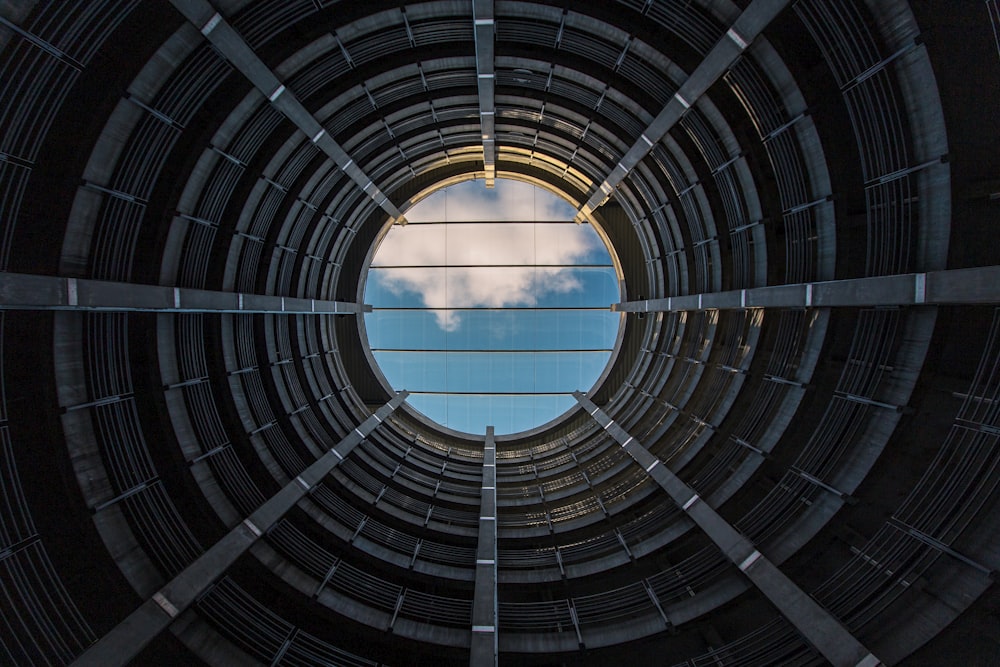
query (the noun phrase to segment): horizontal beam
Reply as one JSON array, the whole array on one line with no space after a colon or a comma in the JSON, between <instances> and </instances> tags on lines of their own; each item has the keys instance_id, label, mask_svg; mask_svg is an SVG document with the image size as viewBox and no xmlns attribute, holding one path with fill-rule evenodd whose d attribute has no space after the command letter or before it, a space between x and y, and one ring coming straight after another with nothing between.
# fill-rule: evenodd
<instances>
[{"instance_id":1,"label":"horizontal beam","mask_svg":"<svg viewBox=\"0 0 1000 667\"><path fill-rule=\"evenodd\" d=\"M251 294L74 278L0 272L0 310L37 310L141 312L212 313L337 314L353 314L371 311L371 307L362 304L314 299Z\"/></svg>"},{"instance_id":2,"label":"horizontal beam","mask_svg":"<svg viewBox=\"0 0 1000 667\"><path fill-rule=\"evenodd\" d=\"M118 625L91 646L73 663L74 667L107 667L127 664L160 633L164 630L222 575L243 554L290 510L406 399L406 392L400 392L330 450L279 491L175 577Z\"/></svg>"},{"instance_id":3,"label":"horizontal beam","mask_svg":"<svg viewBox=\"0 0 1000 667\"><path fill-rule=\"evenodd\" d=\"M613 304L611 310L617 312L667 312L753 308L799 308L982 304L1000 303L1000 265L919 273L773 286L636 301Z\"/></svg>"},{"instance_id":4,"label":"horizontal beam","mask_svg":"<svg viewBox=\"0 0 1000 667\"><path fill-rule=\"evenodd\" d=\"M582 392L574 392L577 401L621 446L671 498L674 502L716 545L809 642L831 663L837 667L874 667L882 663L848 631L835 617L801 589L756 548L752 541L743 535L644 446L630 435Z\"/></svg>"}]
</instances>

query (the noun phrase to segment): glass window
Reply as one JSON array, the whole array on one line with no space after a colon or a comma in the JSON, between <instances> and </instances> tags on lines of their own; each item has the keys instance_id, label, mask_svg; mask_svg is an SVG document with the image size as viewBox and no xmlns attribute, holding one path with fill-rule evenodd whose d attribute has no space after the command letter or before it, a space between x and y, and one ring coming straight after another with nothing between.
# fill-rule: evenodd
<instances>
[{"instance_id":1,"label":"glass window","mask_svg":"<svg viewBox=\"0 0 1000 667\"><path fill-rule=\"evenodd\" d=\"M572 223L576 211L567 202L545 191L522 182L498 180L492 190L479 181L469 181L437 191L406 211L408 225L391 227L377 249L366 279L364 300L374 309L365 315L365 326L374 358L392 389L410 391L409 404L432 420L455 430L480 434L491 424L499 435L518 432L544 424L576 406L571 391L591 389L608 363L623 319L608 307L619 300L619 280L608 249L592 226Z\"/></svg>"}]
</instances>

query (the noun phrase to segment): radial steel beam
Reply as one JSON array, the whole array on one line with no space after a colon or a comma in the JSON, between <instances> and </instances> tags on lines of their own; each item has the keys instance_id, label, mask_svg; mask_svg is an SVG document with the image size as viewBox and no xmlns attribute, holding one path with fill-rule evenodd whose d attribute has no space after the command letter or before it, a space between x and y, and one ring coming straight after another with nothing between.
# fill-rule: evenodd
<instances>
[{"instance_id":1,"label":"radial steel beam","mask_svg":"<svg viewBox=\"0 0 1000 667\"><path fill-rule=\"evenodd\" d=\"M360 304L314 299L251 294L49 276L0 272L0 310L67 310L128 312L135 311L145 312L318 314L353 314L371 311L371 307Z\"/></svg>"},{"instance_id":2,"label":"radial steel beam","mask_svg":"<svg viewBox=\"0 0 1000 667\"><path fill-rule=\"evenodd\" d=\"M497 665L498 657L497 547L496 474L496 452L493 426L488 426L484 446L481 504L472 621L472 632L470 648L470 667L484 667L488 665Z\"/></svg>"},{"instance_id":3,"label":"radial steel beam","mask_svg":"<svg viewBox=\"0 0 1000 667\"><path fill-rule=\"evenodd\" d=\"M493 0L472 0L479 100L480 108L481 132L483 146L485 179L487 187L494 187L496 171L495 95L495 76L494 11Z\"/></svg>"},{"instance_id":4,"label":"radial steel beam","mask_svg":"<svg viewBox=\"0 0 1000 667\"><path fill-rule=\"evenodd\" d=\"M245 40L207 0L170 0L174 7L206 37L220 53L264 95L274 107L293 123L379 206L396 222L404 222L401 212L361 169L347 153L325 130L318 119L310 113L276 75L256 54Z\"/></svg>"},{"instance_id":5,"label":"radial steel beam","mask_svg":"<svg viewBox=\"0 0 1000 667\"><path fill-rule=\"evenodd\" d=\"M764 29L789 4L790 0L753 0L722 38L705 57L630 149L578 212L577 220L584 220L609 197L616 187L670 130L709 88L723 76L742 53Z\"/></svg>"},{"instance_id":6,"label":"radial steel beam","mask_svg":"<svg viewBox=\"0 0 1000 667\"><path fill-rule=\"evenodd\" d=\"M835 617L801 589L760 552L750 540L740 533L644 446L636 440L581 392L573 392L577 401L622 447L719 548L819 652L836 667L874 667L882 663L849 632Z\"/></svg>"},{"instance_id":7,"label":"radial steel beam","mask_svg":"<svg viewBox=\"0 0 1000 667\"><path fill-rule=\"evenodd\" d=\"M90 647L71 664L80 667L108 667L127 664L150 642L179 616L242 555L328 474L362 441L404 401L407 394L400 392L330 450L279 491L163 587L119 624Z\"/></svg>"},{"instance_id":8,"label":"radial steel beam","mask_svg":"<svg viewBox=\"0 0 1000 667\"><path fill-rule=\"evenodd\" d=\"M864 307L879 306L986 304L1000 302L1000 265L928 272L764 287L627 302L612 305L611 310L618 312L665 312L754 308Z\"/></svg>"}]
</instances>

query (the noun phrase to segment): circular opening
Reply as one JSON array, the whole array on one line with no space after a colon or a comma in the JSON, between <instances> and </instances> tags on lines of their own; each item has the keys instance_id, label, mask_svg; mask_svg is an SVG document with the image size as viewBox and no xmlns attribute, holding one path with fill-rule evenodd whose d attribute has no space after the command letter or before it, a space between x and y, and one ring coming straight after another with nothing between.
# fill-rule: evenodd
<instances>
[{"instance_id":1,"label":"circular opening","mask_svg":"<svg viewBox=\"0 0 1000 667\"><path fill-rule=\"evenodd\" d=\"M489 190L482 181L467 181L437 190L406 211L407 224L391 226L376 249L365 277L363 301L373 307L363 320L370 352L385 382L395 391L409 390L408 404L428 418L452 430L480 434L491 424L498 435L523 432L551 421L576 406L572 391L588 391L601 379L613 355L623 318L608 307L620 299L620 274L607 244L591 225L573 223L576 211L568 202L547 191L525 182L501 179Z\"/></svg>"}]
</instances>

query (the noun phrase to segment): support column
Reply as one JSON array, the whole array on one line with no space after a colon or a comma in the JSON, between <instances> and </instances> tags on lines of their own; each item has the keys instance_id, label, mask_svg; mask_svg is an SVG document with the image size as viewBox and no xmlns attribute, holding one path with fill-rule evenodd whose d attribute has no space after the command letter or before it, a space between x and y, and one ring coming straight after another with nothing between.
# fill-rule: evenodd
<instances>
[{"instance_id":1,"label":"support column","mask_svg":"<svg viewBox=\"0 0 1000 667\"><path fill-rule=\"evenodd\" d=\"M325 454L263 504L246 519L210 548L80 656L72 664L79 667L105 667L125 665L180 615L215 581L266 532L272 527L406 399L406 391L399 393Z\"/></svg>"},{"instance_id":2,"label":"support column","mask_svg":"<svg viewBox=\"0 0 1000 667\"><path fill-rule=\"evenodd\" d=\"M613 304L610 308L616 312L666 312L752 308L868 307L881 306L987 304L1000 302L1000 265L907 274L782 285L671 297Z\"/></svg>"},{"instance_id":3,"label":"support column","mask_svg":"<svg viewBox=\"0 0 1000 667\"><path fill-rule=\"evenodd\" d=\"M764 29L788 5L790 0L753 0L736 20L728 31L689 76L672 99L667 104L580 210L577 219L582 221L608 198L615 188L671 129L705 92L723 76L742 53Z\"/></svg>"},{"instance_id":4,"label":"support column","mask_svg":"<svg viewBox=\"0 0 1000 667\"><path fill-rule=\"evenodd\" d=\"M470 667L497 666L498 657L497 548L496 475L496 453L493 426L488 426L485 438L483 465L481 502L472 621L472 633L470 651Z\"/></svg>"},{"instance_id":5,"label":"support column","mask_svg":"<svg viewBox=\"0 0 1000 667\"><path fill-rule=\"evenodd\" d=\"M0 310L68 310L132 312L241 313L305 314L354 314L371 311L371 307L360 304L314 299L238 293L164 286L27 274L0 272Z\"/></svg>"},{"instance_id":6,"label":"support column","mask_svg":"<svg viewBox=\"0 0 1000 667\"><path fill-rule=\"evenodd\" d=\"M799 632L808 641L828 660L836 667L875 667L882 663L866 648L832 615L799 587L757 550L754 544L740 533L659 460L581 392L573 392L577 401L622 447L671 498L774 605Z\"/></svg>"},{"instance_id":7,"label":"support column","mask_svg":"<svg viewBox=\"0 0 1000 667\"><path fill-rule=\"evenodd\" d=\"M322 151L360 187L380 207L396 222L404 222L403 216L398 209L346 152L325 130L321 124L281 82L276 75L256 54L250 46L213 6L208 0L170 0L174 7L190 21L220 53L264 95L274 107L293 123Z\"/></svg>"}]
</instances>

